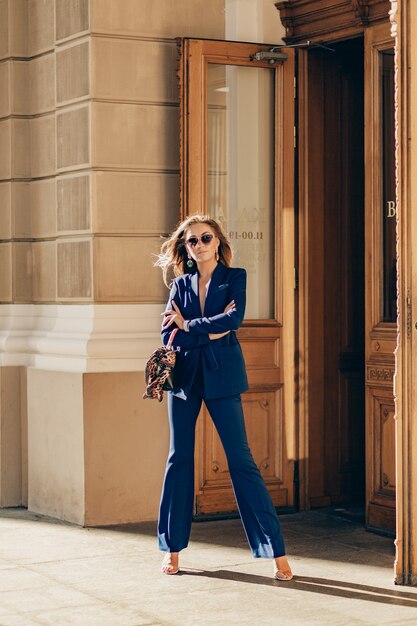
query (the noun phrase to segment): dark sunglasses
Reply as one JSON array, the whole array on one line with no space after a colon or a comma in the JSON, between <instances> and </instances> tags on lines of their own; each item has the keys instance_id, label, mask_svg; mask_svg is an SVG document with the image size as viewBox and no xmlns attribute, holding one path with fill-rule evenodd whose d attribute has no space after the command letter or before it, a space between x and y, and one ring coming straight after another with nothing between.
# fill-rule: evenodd
<instances>
[{"instance_id":1,"label":"dark sunglasses","mask_svg":"<svg viewBox=\"0 0 417 626\"><path fill-rule=\"evenodd\" d=\"M203 245L205 245L209 244L212 240L214 236L213 234L209 233L204 233L200 238L195 236L193 236L189 237L186 241L186 243L193 247L197 246L199 239Z\"/></svg>"}]
</instances>

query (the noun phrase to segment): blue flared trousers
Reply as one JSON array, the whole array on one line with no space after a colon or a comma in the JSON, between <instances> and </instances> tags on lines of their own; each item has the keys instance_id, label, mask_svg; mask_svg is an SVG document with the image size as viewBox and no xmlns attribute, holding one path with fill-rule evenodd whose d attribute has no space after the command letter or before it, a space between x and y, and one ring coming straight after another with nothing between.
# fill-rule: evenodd
<instances>
[{"instance_id":1,"label":"blue flared trousers","mask_svg":"<svg viewBox=\"0 0 417 626\"><path fill-rule=\"evenodd\" d=\"M193 390L185 401L168 392L168 408L170 427L170 447L162 493L158 525L158 537L159 547L162 551L177 552L187 547L191 529L194 495L194 451L196 422L203 399L214 423L225 451L238 508L250 547L255 557L269 558L282 556L286 553L279 521L270 496L257 466L254 461L248 444L240 395L210 400L204 399L198 390Z\"/></svg>"}]
</instances>

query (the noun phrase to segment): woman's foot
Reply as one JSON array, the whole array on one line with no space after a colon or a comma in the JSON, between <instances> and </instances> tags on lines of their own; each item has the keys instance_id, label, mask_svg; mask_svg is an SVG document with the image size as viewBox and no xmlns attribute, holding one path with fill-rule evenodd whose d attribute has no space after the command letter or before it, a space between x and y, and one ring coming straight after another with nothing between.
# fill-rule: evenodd
<instances>
[{"instance_id":1,"label":"woman's foot","mask_svg":"<svg viewBox=\"0 0 417 626\"><path fill-rule=\"evenodd\" d=\"M172 552L174 553L167 552L164 558L162 563L161 568L162 573L173 575L179 572L179 552Z\"/></svg>"},{"instance_id":2,"label":"woman's foot","mask_svg":"<svg viewBox=\"0 0 417 626\"><path fill-rule=\"evenodd\" d=\"M284 581L288 581L292 579L293 575L286 556L282 556L274 559L274 577L278 580Z\"/></svg>"}]
</instances>

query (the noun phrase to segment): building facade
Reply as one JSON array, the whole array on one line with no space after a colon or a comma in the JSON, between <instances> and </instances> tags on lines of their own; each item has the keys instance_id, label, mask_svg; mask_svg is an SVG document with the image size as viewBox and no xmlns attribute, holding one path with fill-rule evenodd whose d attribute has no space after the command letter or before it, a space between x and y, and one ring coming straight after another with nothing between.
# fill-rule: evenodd
<instances>
[{"instance_id":1,"label":"building facade","mask_svg":"<svg viewBox=\"0 0 417 626\"><path fill-rule=\"evenodd\" d=\"M236 263L247 267L251 295L241 336L251 386L244 399L248 433L255 456L276 505L286 511L319 506L365 506L367 528L397 534L396 582L415 585L417 578L417 510L412 494L417 472L412 452L416 430L412 420L417 411L412 380L415 334L416 268L410 251L417 232L413 207L414 124L412 71L416 47L410 34L417 17L413 2L310 0L180 0L0 0L0 506L18 506L86 526L134 522L156 518L168 444L165 405L142 400L145 359L159 343L160 314L168 293L153 262L162 240L183 215L207 210L225 224L235 250ZM196 436L196 516L224 515L235 509L225 458L208 416L203 411Z\"/></svg>"}]
</instances>

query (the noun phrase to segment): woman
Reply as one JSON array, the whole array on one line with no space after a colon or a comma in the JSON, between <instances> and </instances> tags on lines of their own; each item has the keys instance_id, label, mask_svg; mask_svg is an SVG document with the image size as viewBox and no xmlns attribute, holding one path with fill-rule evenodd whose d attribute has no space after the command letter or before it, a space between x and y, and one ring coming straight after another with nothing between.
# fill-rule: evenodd
<instances>
[{"instance_id":1,"label":"woman","mask_svg":"<svg viewBox=\"0 0 417 626\"><path fill-rule=\"evenodd\" d=\"M243 321L246 299L246 270L230 267L232 254L229 243L218 222L206 216L194 215L183 221L163 246L157 264L162 268L166 285L168 270L173 270L176 276L173 281L161 331L163 342L167 345L173 329L177 329L173 339L173 346L177 351L172 391L168 391L168 406L170 429L170 448L162 494L158 525L159 548L167 553L162 564L162 573L175 574L179 572L179 552L187 546L191 528L194 493L194 446L196 422L203 399L213 420L225 450L236 499L249 544L255 557L274 558L274 576L279 580L291 580L292 573L285 555L284 543L277 516L268 492L248 446L240 395L248 386L243 356L236 334Z\"/></svg>"}]
</instances>

